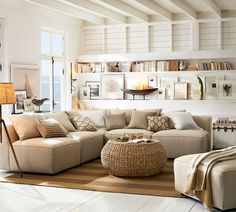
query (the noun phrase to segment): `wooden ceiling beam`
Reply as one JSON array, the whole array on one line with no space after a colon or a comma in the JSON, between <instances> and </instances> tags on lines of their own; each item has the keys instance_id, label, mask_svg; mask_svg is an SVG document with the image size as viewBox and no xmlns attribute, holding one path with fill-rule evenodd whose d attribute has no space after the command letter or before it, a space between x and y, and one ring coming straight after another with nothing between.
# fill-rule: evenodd
<instances>
[{"instance_id":1,"label":"wooden ceiling beam","mask_svg":"<svg viewBox=\"0 0 236 212\"><path fill-rule=\"evenodd\" d=\"M211 0L203 0L215 14L220 18L222 18L222 14L221 9L215 4L216 3Z\"/></svg>"},{"instance_id":2,"label":"wooden ceiling beam","mask_svg":"<svg viewBox=\"0 0 236 212\"><path fill-rule=\"evenodd\" d=\"M87 12L72 7L68 5L62 3L58 1L52 0L28 0L26 1L44 7L45 7L58 12L74 17L84 20L88 21L95 24L99 24L101 25L105 23L105 19Z\"/></svg>"},{"instance_id":3,"label":"wooden ceiling beam","mask_svg":"<svg viewBox=\"0 0 236 212\"><path fill-rule=\"evenodd\" d=\"M196 11L195 11L191 8L185 3L181 0L170 0L170 2L171 2L177 7L184 13L190 17L191 19L195 19L197 18L197 14Z\"/></svg>"}]
</instances>

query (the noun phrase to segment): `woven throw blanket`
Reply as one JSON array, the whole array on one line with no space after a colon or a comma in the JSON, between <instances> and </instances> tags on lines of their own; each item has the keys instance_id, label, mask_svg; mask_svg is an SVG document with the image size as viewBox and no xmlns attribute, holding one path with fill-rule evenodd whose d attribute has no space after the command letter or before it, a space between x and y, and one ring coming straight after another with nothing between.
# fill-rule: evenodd
<instances>
[{"instance_id":1,"label":"woven throw blanket","mask_svg":"<svg viewBox=\"0 0 236 212\"><path fill-rule=\"evenodd\" d=\"M187 180L186 182L185 193L196 197L205 205L203 206L209 210L211 210L213 207L212 193L211 186L211 171L212 169L217 163L229 160L233 160L236 159L236 146L235 146L223 149L206 153L196 155L191 161L188 167Z\"/></svg>"}]
</instances>

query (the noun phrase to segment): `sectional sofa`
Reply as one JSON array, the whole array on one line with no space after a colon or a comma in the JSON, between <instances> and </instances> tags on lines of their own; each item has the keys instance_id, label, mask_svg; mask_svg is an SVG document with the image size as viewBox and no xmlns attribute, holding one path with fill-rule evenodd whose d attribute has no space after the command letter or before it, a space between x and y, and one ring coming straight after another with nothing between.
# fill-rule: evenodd
<instances>
[{"instance_id":1,"label":"sectional sofa","mask_svg":"<svg viewBox=\"0 0 236 212\"><path fill-rule=\"evenodd\" d=\"M29 172L50 174L54 174L64 170L99 157L102 149L108 139L116 138L122 136L126 133L142 133L145 138L149 138L158 139L166 149L169 158L175 158L184 155L209 151L211 147L210 137L211 133L211 117L207 116L193 116L194 121L201 129L176 130L170 120L170 129L156 132L150 131L146 129L146 119L140 119L132 128L132 117L136 117L134 110L129 109L125 110L117 109L111 110L72 111L41 114L30 114L12 115L10 118L12 122L7 125L8 130L17 156L22 170L25 172ZM35 130L34 125L37 121L46 119L53 118L57 120L69 133L64 137L42 138L39 133ZM0 146L0 169L11 170L17 171L17 167L4 135L3 143ZM70 121L75 116L87 117L94 125L98 129L95 131L78 131ZM104 117L108 114L125 114L125 124L123 128L117 129L112 129L106 126ZM158 116L162 115L160 109L142 111L154 114Z\"/></svg>"}]
</instances>

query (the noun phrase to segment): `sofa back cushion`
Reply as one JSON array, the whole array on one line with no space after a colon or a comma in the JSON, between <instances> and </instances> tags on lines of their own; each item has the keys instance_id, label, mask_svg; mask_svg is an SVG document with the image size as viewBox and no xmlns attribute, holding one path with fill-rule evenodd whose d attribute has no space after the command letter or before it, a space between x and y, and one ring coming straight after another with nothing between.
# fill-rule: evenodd
<instances>
[{"instance_id":1,"label":"sofa back cushion","mask_svg":"<svg viewBox=\"0 0 236 212\"><path fill-rule=\"evenodd\" d=\"M78 115L83 117L87 117L90 121L91 122L95 125L96 128L103 128L105 127L105 123L104 116L107 112L106 110L79 110L77 111L67 111L67 113L70 117L71 118L75 117L73 116L78 116Z\"/></svg>"},{"instance_id":2,"label":"sofa back cushion","mask_svg":"<svg viewBox=\"0 0 236 212\"><path fill-rule=\"evenodd\" d=\"M69 119L68 115L64 112L54 112L50 113L45 113L44 115L45 119L53 118L59 122L67 131L71 132L75 132L76 130L75 128Z\"/></svg>"},{"instance_id":3,"label":"sofa back cushion","mask_svg":"<svg viewBox=\"0 0 236 212\"><path fill-rule=\"evenodd\" d=\"M104 116L106 125L106 129L108 130L117 129L121 129L126 127L126 118L125 113L120 113L122 114L107 114Z\"/></svg>"},{"instance_id":4,"label":"sofa back cushion","mask_svg":"<svg viewBox=\"0 0 236 212\"><path fill-rule=\"evenodd\" d=\"M21 140L29 139L30 138L41 137L41 135L35 125L37 122L44 119L43 115L39 114L20 114L18 115L12 115L11 114L10 119L14 127L16 132L20 139Z\"/></svg>"}]
</instances>

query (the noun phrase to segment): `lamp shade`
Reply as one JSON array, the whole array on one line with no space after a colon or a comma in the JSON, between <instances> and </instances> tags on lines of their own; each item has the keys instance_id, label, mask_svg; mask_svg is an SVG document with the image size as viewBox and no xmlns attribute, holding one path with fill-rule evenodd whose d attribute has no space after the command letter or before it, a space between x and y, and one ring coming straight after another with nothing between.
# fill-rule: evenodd
<instances>
[{"instance_id":1,"label":"lamp shade","mask_svg":"<svg viewBox=\"0 0 236 212\"><path fill-rule=\"evenodd\" d=\"M1 83L0 81L0 104L15 104L16 102L16 98L15 94L14 87L13 83Z\"/></svg>"}]
</instances>

